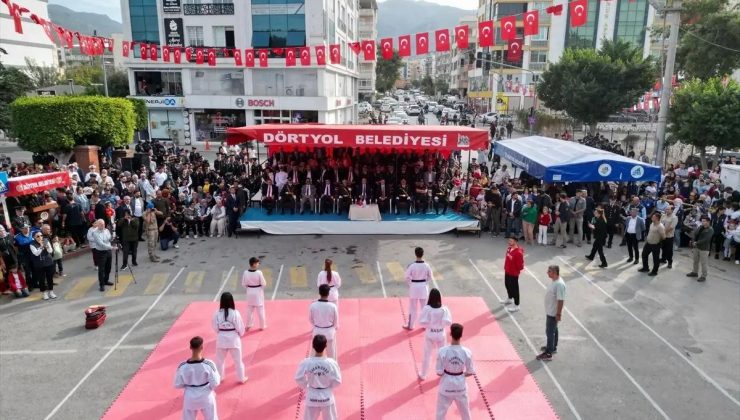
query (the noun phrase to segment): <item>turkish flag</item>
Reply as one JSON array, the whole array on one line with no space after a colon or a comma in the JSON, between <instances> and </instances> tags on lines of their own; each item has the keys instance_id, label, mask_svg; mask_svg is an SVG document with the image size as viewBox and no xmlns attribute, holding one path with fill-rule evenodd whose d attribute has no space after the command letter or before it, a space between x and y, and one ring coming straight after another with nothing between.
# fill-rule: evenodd
<instances>
[{"instance_id":1,"label":"turkish flag","mask_svg":"<svg viewBox=\"0 0 740 420\"><path fill-rule=\"evenodd\" d=\"M355 54L359 54L362 50L362 47L360 42L350 42L348 44L350 48Z\"/></svg>"},{"instance_id":2,"label":"turkish flag","mask_svg":"<svg viewBox=\"0 0 740 420\"><path fill-rule=\"evenodd\" d=\"M508 16L500 19L501 39L506 40L512 40L516 38L516 16Z\"/></svg>"},{"instance_id":3,"label":"turkish flag","mask_svg":"<svg viewBox=\"0 0 740 420\"><path fill-rule=\"evenodd\" d=\"M310 47L302 47L300 48L299 49L300 57L300 61L302 66L310 66L311 64L311 60Z\"/></svg>"},{"instance_id":4,"label":"turkish flag","mask_svg":"<svg viewBox=\"0 0 740 420\"><path fill-rule=\"evenodd\" d=\"M154 61L158 61L158 45L154 44L150 45L150 50L149 54L150 56L150 60Z\"/></svg>"},{"instance_id":5,"label":"turkish flag","mask_svg":"<svg viewBox=\"0 0 740 420\"><path fill-rule=\"evenodd\" d=\"M236 66L241 67L242 65L242 54L240 49L234 49L233 54Z\"/></svg>"},{"instance_id":6,"label":"turkish flag","mask_svg":"<svg viewBox=\"0 0 740 420\"><path fill-rule=\"evenodd\" d=\"M122 53L123 57L129 57L129 55L130 45L128 41L122 41Z\"/></svg>"},{"instance_id":7,"label":"turkish flag","mask_svg":"<svg viewBox=\"0 0 740 420\"><path fill-rule=\"evenodd\" d=\"M380 40L381 56L386 60L391 60L393 57L393 38L384 38Z\"/></svg>"},{"instance_id":8,"label":"turkish flag","mask_svg":"<svg viewBox=\"0 0 740 420\"><path fill-rule=\"evenodd\" d=\"M259 62L260 67L268 67L268 51L265 49L261 49L258 54Z\"/></svg>"},{"instance_id":9,"label":"turkish flag","mask_svg":"<svg viewBox=\"0 0 740 420\"><path fill-rule=\"evenodd\" d=\"M402 35L404 36L399 36L399 48L398 53L400 57L407 57L411 55L411 50L410 46L411 36L409 35Z\"/></svg>"},{"instance_id":10,"label":"turkish flag","mask_svg":"<svg viewBox=\"0 0 740 420\"><path fill-rule=\"evenodd\" d=\"M506 57L507 61L513 62L518 61L522 59L522 47L524 43L522 39L513 39L509 41L507 52L507 56Z\"/></svg>"},{"instance_id":11,"label":"turkish flag","mask_svg":"<svg viewBox=\"0 0 740 420\"><path fill-rule=\"evenodd\" d=\"M491 20L487 21L479 22L478 27L478 33L479 45L482 47L489 47L493 46L495 42L494 33L494 22Z\"/></svg>"},{"instance_id":12,"label":"turkish flag","mask_svg":"<svg viewBox=\"0 0 740 420\"><path fill-rule=\"evenodd\" d=\"M204 64L204 53L202 48L197 48L196 51L196 64L200 65Z\"/></svg>"},{"instance_id":13,"label":"turkish flag","mask_svg":"<svg viewBox=\"0 0 740 420\"><path fill-rule=\"evenodd\" d=\"M210 48L207 53L207 55L208 65L212 67L216 66L216 51L214 48Z\"/></svg>"},{"instance_id":14,"label":"turkish flag","mask_svg":"<svg viewBox=\"0 0 740 420\"><path fill-rule=\"evenodd\" d=\"M254 67L255 63L255 53L253 49L249 49L245 50L245 66L248 67Z\"/></svg>"},{"instance_id":15,"label":"turkish flag","mask_svg":"<svg viewBox=\"0 0 740 420\"><path fill-rule=\"evenodd\" d=\"M429 42L428 33L416 33L416 54L418 55L423 54L427 54L429 50Z\"/></svg>"},{"instance_id":16,"label":"turkish flag","mask_svg":"<svg viewBox=\"0 0 740 420\"><path fill-rule=\"evenodd\" d=\"M140 58L143 60L147 60L148 54L148 48L147 44L143 43L140 43L139 46L140 54Z\"/></svg>"},{"instance_id":17,"label":"turkish flag","mask_svg":"<svg viewBox=\"0 0 740 420\"><path fill-rule=\"evenodd\" d=\"M21 18L23 14L31 12L28 9L23 7L18 4L14 4L8 0L2 0L6 5L9 11L9 15L13 18L15 32L23 35L22 22Z\"/></svg>"},{"instance_id":18,"label":"turkish flag","mask_svg":"<svg viewBox=\"0 0 740 420\"><path fill-rule=\"evenodd\" d=\"M588 11L587 6L587 0L577 0L569 3L570 11L570 26L573 27L580 26L584 25L587 21L587 15Z\"/></svg>"},{"instance_id":19,"label":"turkish flag","mask_svg":"<svg viewBox=\"0 0 740 420\"><path fill-rule=\"evenodd\" d=\"M368 61L372 61L376 60L376 55L375 40L362 40L362 47L364 55L364 59Z\"/></svg>"},{"instance_id":20,"label":"turkish flag","mask_svg":"<svg viewBox=\"0 0 740 420\"><path fill-rule=\"evenodd\" d=\"M162 46L162 57L164 62L170 62L170 47L166 45L164 46Z\"/></svg>"},{"instance_id":21,"label":"turkish flag","mask_svg":"<svg viewBox=\"0 0 740 420\"><path fill-rule=\"evenodd\" d=\"M223 56L227 58L230 57L231 53L231 49L227 48L223 48L222 50Z\"/></svg>"},{"instance_id":22,"label":"turkish flag","mask_svg":"<svg viewBox=\"0 0 740 420\"><path fill-rule=\"evenodd\" d=\"M285 50L284 48L272 48L271 51L276 55L281 56L284 54Z\"/></svg>"},{"instance_id":23,"label":"turkish flag","mask_svg":"<svg viewBox=\"0 0 740 420\"><path fill-rule=\"evenodd\" d=\"M289 48L285 54L285 63L286 67L292 67L296 65L296 63L295 50L291 48L290 50Z\"/></svg>"},{"instance_id":24,"label":"turkish flag","mask_svg":"<svg viewBox=\"0 0 740 420\"><path fill-rule=\"evenodd\" d=\"M469 29L468 25L461 25L454 28L455 33L455 38L457 45L457 49L467 49L469 46Z\"/></svg>"},{"instance_id":25,"label":"turkish flag","mask_svg":"<svg viewBox=\"0 0 740 420\"><path fill-rule=\"evenodd\" d=\"M534 10L529 12L528 12L523 15L524 27L524 35L537 35L539 32L539 19L538 10Z\"/></svg>"},{"instance_id":26,"label":"turkish flag","mask_svg":"<svg viewBox=\"0 0 740 420\"><path fill-rule=\"evenodd\" d=\"M180 48L176 47L175 46L173 56L174 54L174 63L176 64L180 64L181 62L181 58L182 54Z\"/></svg>"},{"instance_id":27,"label":"turkish flag","mask_svg":"<svg viewBox=\"0 0 740 420\"><path fill-rule=\"evenodd\" d=\"M191 47L186 47L184 51L185 57L184 57L186 61L191 62L193 62L193 50L195 50Z\"/></svg>"},{"instance_id":28,"label":"turkish flag","mask_svg":"<svg viewBox=\"0 0 740 420\"><path fill-rule=\"evenodd\" d=\"M322 45L323 46L314 46L316 54L317 62L318 65L322 66L326 65L326 47Z\"/></svg>"},{"instance_id":29,"label":"turkish flag","mask_svg":"<svg viewBox=\"0 0 740 420\"><path fill-rule=\"evenodd\" d=\"M67 44L67 48L70 49L74 48L73 43L73 34L71 30L64 29L64 37Z\"/></svg>"},{"instance_id":30,"label":"turkish flag","mask_svg":"<svg viewBox=\"0 0 740 420\"><path fill-rule=\"evenodd\" d=\"M331 64L339 64L341 60L341 52L340 45L338 44L331 44L329 48L330 48L330 60Z\"/></svg>"},{"instance_id":31,"label":"turkish flag","mask_svg":"<svg viewBox=\"0 0 740 420\"><path fill-rule=\"evenodd\" d=\"M113 52L114 46L114 39L110 38L111 39L106 39L108 51L111 52Z\"/></svg>"},{"instance_id":32,"label":"turkish flag","mask_svg":"<svg viewBox=\"0 0 740 420\"><path fill-rule=\"evenodd\" d=\"M448 29L441 29L435 31L435 48L437 52L450 51L450 37Z\"/></svg>"},{"instance_id":33,"label":"turkish flag","mask_svg":"<svg viewBox=\"0 0 740 420\"><path fill-rule=\"evenodd\" d=\"M548 7L545 9L547 13L552 15L559 16L561 15L563 10L563 5L561 4L557 4L559 5L555 5Z\"/></svg>"}]
</instances>

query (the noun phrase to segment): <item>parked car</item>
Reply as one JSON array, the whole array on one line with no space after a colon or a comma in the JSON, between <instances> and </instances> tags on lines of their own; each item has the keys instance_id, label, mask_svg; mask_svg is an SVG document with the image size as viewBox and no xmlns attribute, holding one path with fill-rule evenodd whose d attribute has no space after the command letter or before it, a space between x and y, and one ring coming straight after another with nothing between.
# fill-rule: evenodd
<instances>
[{"instance_id":1,"label":"parked car","mask_svg":"<svg viewBox=\"0 0 740 420\"><path fill-rule=\"evenodd\" d=\"M420 107L416 105L413 105L409 107L406 112L408 116L417 116L421 113L421 109Z\"/></svg>"},{"instance_id":2,"label":"parked car","mask_svg":"<svg viewBox=\"0 0 740 420\"><path fill-rule=\"evenodd\" d=\"M383 103L380 108L380 112L390 112L391 110L391 106L390 104L386 102L387 103Z\"/></svg>"},{"instance_id":3,"label":"parked car","mask_svg":"<svg viewBox=\"0 0 740 420\"><path fill-rule=\"evenodd\" d=\"M394 116L387 119L386 124L389 125L402 125L403 123L403 121L399 118Z\"/></svg>"},{"instance_id":4,"label":"parked car","mask_svg":"<svg viewBox=\"0 0 740 420\"><path fill-rule=\"evenodd\" d=\"M490 124L495 121L496 117L497 117L498 113L494 112L489 112L487 113L478 115L478 121L485 124Z\"/></svg>"},{"instance_id":5,"label":"parked car","mask_svg":"<svg viewBox=\"0 0 740 420\"><path fill-rule=\"evenodd\" d=\"M363 112L371 112L373 108L372 107L369 102L360 102L358 105L358 111L362 113Z\"/></svg>"}]
</instances>

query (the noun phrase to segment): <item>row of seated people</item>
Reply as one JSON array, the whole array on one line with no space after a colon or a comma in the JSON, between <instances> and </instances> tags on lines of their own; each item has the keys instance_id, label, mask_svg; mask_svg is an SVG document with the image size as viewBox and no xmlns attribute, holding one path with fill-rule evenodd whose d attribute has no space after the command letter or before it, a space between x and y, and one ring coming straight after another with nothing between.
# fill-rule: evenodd
<instances>
[{"instance_id":1,"label":"row of seated people","mask_svg":"<svg viewBox=\"0 0 740 420\"><path fill-rule=\"evenodd\" d=\"M377 204L381 213L392 212L398 214L404 210L408 216L413 212L424 214L433 207L437 215L441 211L445 214L449 204L450 187L441 177L432 187L422 181L418 181L413 186L404 179L396 186L382 178L376 183L369 182L364 176L360 182L353 186L345 179L340 183L333 182L329 179L325 179L323 184L314 184L309 177L302 185L294 184L291 179L280 189L268 178L262 186L261 206L269 215L278 208L283 215L287 210L293 215L297 209L302 215L307 208L315 213L335 213L339 214L348 213L351 204L357 202Z\"/></svg>"}]
</instances>

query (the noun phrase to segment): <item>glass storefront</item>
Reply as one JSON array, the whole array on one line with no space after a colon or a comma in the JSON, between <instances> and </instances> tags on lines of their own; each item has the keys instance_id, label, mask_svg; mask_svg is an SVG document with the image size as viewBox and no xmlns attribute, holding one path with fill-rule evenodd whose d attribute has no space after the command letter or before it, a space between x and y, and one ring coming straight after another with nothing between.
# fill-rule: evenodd
<instances>
[{"instance_id":1,"label":"glass storefront","mask_svg":"<svg viewBox=\"0 0 740 420\"><path fill-rule=\"evenodd\" d=\"M165 140L172 140L177 139L179 135L178 133L183 133L184 127L184 122L183 109L149 109L149 115L150 135L152 139Z\"/></svg>"},{"instance_id":2,"label":"glass storefront","mask_svg":"<svg viewBox=\"0 0 740 420\"><path fill-rule=\"evenodd\" d=\"M245 112L240 110L216 109L211 109L194 113L196 136L196 141L209 141L216 142L225 141L226 137L226 129L232 127L240 127L246 125L246 119Z\"/></svg>"},{"instance_id":3,"label":"glass storefront","mask_svg":"<svg viewBox=\"0 0 740 420\"><path fill-rule=\"evenodd\" d=\"M299 123L318 123L318 111L305 111L275 110L254 110L254 120L256 125L267 124Z\"/></svg>"}]
</instances>

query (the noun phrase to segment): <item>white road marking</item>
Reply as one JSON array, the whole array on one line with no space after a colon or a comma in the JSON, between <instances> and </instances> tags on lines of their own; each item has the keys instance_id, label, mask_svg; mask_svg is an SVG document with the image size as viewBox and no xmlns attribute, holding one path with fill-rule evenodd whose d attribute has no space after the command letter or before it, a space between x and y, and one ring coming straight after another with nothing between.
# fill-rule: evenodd
<instances>
[{"instance_id":1,"label":"white road marking","mask_svg":"<svg viewBox=\"0 0 740 420\"><path fill-rule=\"evenodd\" d=\"M677 348L655 330L643 321L621 303L588 277L567 261L561 257L557 257L573 270L579 274L590 284L598 289L604 295L612 299L613 302L654 335L694 369L698 373L708 382L734 403L740 407L740 401L734 397L699 367L689 359Z\"/></svg>"},{"instance_id":2,"label":"white road marking","mask_svg":"<svg viewBox=\"0 0 740 420\"><path fill-rule=\"evenodd\" d=\"M617 367L640 392L660 414L665 419L671 419L658 404L636 380L624 367L591 332L567 307L563 307L565 311L599 348ZM541 285L546 290L547 286L540 281L527 267L525 271Z\"/></svg>"},{"instance_id":3,"label":"white road marking","mask_svg":"<svg viewBox=\"0 0 740 420\"><path fill-rule=\"evenodd\" d=\"M72 354L78 351L75 349L63 349L61 350L28 350L6 351L0 351L0 356L30 355L45 355L68 354Z\"/></svg>"},{"instance_id":4,"label":"white road marking","mask_svg":"<svg viewBox=\"0 0 740 420\"><path fill-rule=\"evenodd\" d=\"M436 277L435 279L433 274L432 274L432 276L433 284L436 289L441 291L436 280ZM429 265L432 270L432 272L433 273L435 272L435 271L431 264L429 264Z\"/></svg>"},{"instance_id":5,"label":"white road marking","mask_svg":"<svg viewBox=\"0 0 740 420\"><path fill-rule=\"evenodd\" d=\"M383 296L385 298L387 298L386 290L384 285L384 281L381 269L380 262L376 260L376 266L382 290Z\"/></svg>"},{"instance_id":6,"label":"white road marking","mask_svg":"<svg viewBox=\"0 0 740 420\"><path fill-rule=\"evenodd\" d=\"M220 296L224 289L229 279L235 268L233 265L227 274L224 278L219 289L218 290L214 298L213 297L213 302L215 302L219 300Z\"/></svg>"},{"instance_id":7,"label":"white road marking","mask_svg":"<svg viewBox=\"0 0 740 420\"><path fill-rule=\"evenodd\" d=\"M155 348L157 344L141 344L137 345L133 344L131 345L121 345L116 348L116 350L151 350ZM113 348L111 347L105 347L103 348L108 349Z\"/></svg>"},{"instance_id":8,"label":"white road marking","mask_svg":"<svg viewBox=\"0 0 740 420\"><path fill-rule=\"evenodd\" d=\"M278 275L273 292L271 299L271 300L275 300L280 283L283 271L284 265L281 264Z\"/></svg>"},{"instance_id":9,"label":"white road marking","mask_svg":"<svg viewBox=\"0 0 740 420\"><path fill-rule=\"evenodd\" d=\"M185 267L182 267L178 272L152 303L146 311L141 316L105 354L101 358L82 378L52 410L44 419L47 420L53 417L60 409L84 383L105 361L140 324L159 302L165 294L177 280L184 271Z\"/></svg>"},{"instance_id":10,"label":"white road marking","mask_svg":"<svg viewBox=\"0 0 740 420\"><path fill-rule=\"evenodd\" d=\"M582 420L582 418L560 384L545 361L541 361L542 366L560 393L566 403L577 420ZM534 345L512 313L509 313L509 316L519 331L534 354L539 354L538 350ZM497 299L500 300L501 298L481 271L473 261L469 259L470 264L477 272L481 278Z\"/></svg>"}]
</instances>

